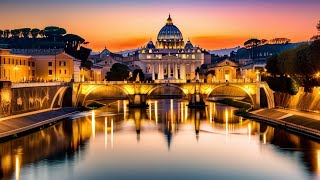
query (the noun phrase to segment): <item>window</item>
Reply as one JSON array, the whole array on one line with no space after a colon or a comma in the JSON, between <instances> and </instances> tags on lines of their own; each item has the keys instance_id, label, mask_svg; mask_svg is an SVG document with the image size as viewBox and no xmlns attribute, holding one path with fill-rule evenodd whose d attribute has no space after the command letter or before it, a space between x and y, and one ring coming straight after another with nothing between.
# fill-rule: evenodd
<instances>
[{"instance_id":1,"label":"window","mask_svg":"<svg viewBox=\"0 0 320 180\"><path fill-rule=\"evenodd\" d=\"M20 65L22 65L22 62L20 58Z\"/></svg>"},{"instance_id":2,"label":"window","mask_svg":"<svg viewBox=\"0 0 320 180\"><path fill-rule=\"evenodd\" d=\"M18 60L16 58L16 65L18 65Z\"/></svg>"},{"instance_id":3,"label":"window","mask_svg":"<svg viewBox=\"0 0 320 180\"><path fill-rule=\"evenodd\" d=\"M32 62L32 67L35 67L35 62Z\"/></svg>"},{"instance_id":4,"label":"window","mask_svg":"<svg viewBox=\"0 0 320 180\"><path fill-rule=\"evenodd\" d=\"M51 67L52 67L52 62L48 62L48 66Z\"/></svg>"},{"instance_id":5,"label":"window","mask_svg":"<svg viewBox=\"0 0 320 180\"><path fill-rule=\"evenodd\" d=\"M49 70L48 75L51 76L52 74L52 70Z\"/></svg>"},{"instance_id":6,"label":"window","mask_svg":"<svg viewBox=\"0 0 320 180\"><path fill-rule=\"evenodd\" d=\"M6 64L6 61L4 57L3 65L4 64Z\"/></svg>"},{"instance_id":7,"label":"window","mask_svg":"<svg viewBox=\"0 0 320 180\"><path fill-rule=\"evenodd\" d=\"M59 66L66 66L66 62L64 61L59 61Z\"/></svg>"},{"instance_id":8,"label":"window","mask_svg":"<svg viewBox=\"0 0 320 180\"><path fill-rule=\"evenodd\" d=\"M61 72L63 71L59 70L59 74L63 73Z\"/></svg>"},{"instance_id":9,"label":"window","mask_svg":"<svg viewBox=\"0 0 320 180\"><path fill-rule=\"evenodd\" d=\"M30 68L31 63L32 62L28 61L28 65Z\"/></svg>"},{"instance_id":10,"label":"window","mask_svg":"<svg viewBox=\"0 0 320 180\"><path fill-rule=\"evenodd\" d=\"M67 70L63 71L66 73L64 74L67 74Z\"/></svg>"},{"instance_id":11,"label":"window","mask_svg":"<svg viewBox=\"0 0 320 180\"><path fill-rule=\"evenodd\" d=\"M26 65L26 61L24 59L24 65Z\"/></svg>"},{"instance_id":12,"label":"window","mask_svg":"<svg viewBox=\"0 0 320 180\"><path fill-rule=\"evenodd\" d=\"M32 70L32 76L35 76L35 70Z\"/></svg>"}]
</instances>

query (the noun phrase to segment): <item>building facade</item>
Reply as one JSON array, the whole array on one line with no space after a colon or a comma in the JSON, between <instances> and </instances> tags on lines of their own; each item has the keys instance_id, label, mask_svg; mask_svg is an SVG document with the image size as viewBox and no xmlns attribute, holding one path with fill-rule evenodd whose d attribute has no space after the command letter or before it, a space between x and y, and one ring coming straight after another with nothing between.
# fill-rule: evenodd
<instances>
[{"instance_id":1,"label":"building facade","mask_svg":"<svg viewBox=\"0 0 320 180\"><path fill-rule=\"evenodd\" d=\"M38 82L61 81L68 82L72 80L78 82L83 78L80 71L81 61L63 52L63 50L53 50L45 49L43 50L39 49L35 50L29 49L0 49L0 80L6 81L10 81L15 83L26 82Z\"/></svg>"},{"instance_id":2,"label":"building facade","mask_svg":"<svg viewBox=\"0 0 320 180\"><path fill-rule=\"evenodd\" d=\"M238 64L235 62L228 59L226 59L216 63L209 66L208 71L206 77L206 82L210 83L215 82L230 82L237 81L238 77L237 68L238 70Z\"/></svg>"},{"instance_id":3,"label":"building facade","mask_svg":"<svg viewBox=\"0 0 320 180\"><path fill-rule=\"evenodd\" d=\"M170 15L169 14L166 24L160 31L158 34L156 45L151 41L146 45L146 47L139 50L138 61L135 61L135 65L139 66L142 70L145 75L151 80L156 81L166 81L185 82L193 80L197 77L195 72L196 68L201 66L204 63L208 53L204 50L199 47L194 47L190 40L185 44L181 31L174 25Z\"/></svg>"},{"instance_id":4,"label":"building facade","mask_svg":"<svg viewBox=\"0 0 320 180\"><path fill-rule=\"evenodd\" d=\"M0 49L0 80L16 82L25 82L34 80L36 76L35 63L34 58L33 60L31 56L15 54L12 54L10 49Z\"/></svg>"}]
</instances>

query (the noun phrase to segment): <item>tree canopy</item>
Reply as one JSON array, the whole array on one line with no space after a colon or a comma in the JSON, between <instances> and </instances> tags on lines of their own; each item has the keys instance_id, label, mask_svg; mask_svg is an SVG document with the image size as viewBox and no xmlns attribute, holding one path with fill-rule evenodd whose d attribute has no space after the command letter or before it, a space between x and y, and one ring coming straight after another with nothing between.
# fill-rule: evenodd
<instances>
[{"instance_id":1,"label":"tree canopy","mask_svg":"<svg viewBox=\"0 0 320 180\"><path fill-rule=\"evenodd\" d=\"M127 80L129 77L130 70L129 70L128 66L124 65L125 64L115 63L112 67L108 73L107 71L106 78L109 81L120 81Z\"/></svg>"},{"instance_id":2,"label":"tree canopy","mask_svg":"<svg viewBox=\"0 0 320 180\"><path fill-rule=\"evenodd\" d=\"M311 43L311 45L305 44L299 46L295 48L287 50L281 53L277 56L273 56L269 58L266 67L268 72L274 76L285 77L283 76L290 77L300 85L304 87L306 92L311 92L313 86L318 85L318 75L320 72L320 40L317 40Z\"/></svg>"}]
</instances>

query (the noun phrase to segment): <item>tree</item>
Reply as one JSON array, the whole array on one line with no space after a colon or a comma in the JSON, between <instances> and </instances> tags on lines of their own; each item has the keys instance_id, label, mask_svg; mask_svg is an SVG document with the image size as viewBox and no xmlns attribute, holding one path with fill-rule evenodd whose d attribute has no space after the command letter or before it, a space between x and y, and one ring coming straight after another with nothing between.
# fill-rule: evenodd
<instances>
[{"instance_id":1,"label":"tree","mask_svg":"<svg viewBox=\"0 0 320 180\"><path fill-rule=\"evenodd\" d=\"M244 45L245 47L251 49L257 47L261 42L261 40L255 39L250 39L248 40L244 43Z\"/></svg>"},{"instance_id":2,"label":"tree","mask_svg":"<svg viewBox=\"0 0 320 180\"><path fill-rule=\"evenodd\" d=\"M4 31L2 30L0 30L0 37L1 39L4 35Z\"/></svg>"},{"instance_id":3,"label":"tree","mask_svg":"<svg viewBox=\"0 0 320 180\"><path fill-rule=\"evenodd\" d=\"M20 29L20 30L24 38L28 38L31 30L30 28L24 28Z\"/></svg>"},{"instance_id":4,"label":"tree","mask_svg":"<svg viewBox=\"0 0 320 180\"><path fill-rule=\"evenodd\" d=\"M54 26L49 26L44 29L44 33L47 38L52 39L54 42L58 39L56 38L62 37L65 33L66 35L66 30L63 28L58 27Z\"/></svg>"},{"instance_id":5,"label":"tree","mask_svg":"<svg viewBox=\"0 0 320 180\"><path fill-rule=\"evenodd\" d=\"M85 68L90 70L93 64L92 62L87 60L92 50L84 47L80 47L80 50L77 51L75 57L81 60L81 67Z\"/></svg>"},{"instance_id":6,"label":"tree","mask_svg":"<svg viewBox=\"0 0 320 180\"><path fill-rule=\"evenodd\" d=\"M291 42L291 40L287 38L273 38L275 39L271 39L269 42L272 44L287 44Z\"/></svg>"},{"instance_id":7,"label":"tree","mask_svg":"<svg viewBox=\"0 0 320 180\"><path fill-rule=\"evenodd\" d=\"M255 48L259 46L261 42L261 40L255 39L250 39L248 40L244 43L244 45L247 49L251 50L251 55L250 53L249 59L250 57L251 56L252 59L254 55L253 50Z\"/></svg>"},{"instance_id":8,"label":"tree","mask_svg":"<svg viewBox=\"0 0 320 180\"><path fill-rule=\"evenodd\" d=\"M46 37L45 36L44 30L40 30L39 33L39 34L41 37L42 38Z\"/></svg>"},{"instance_id":9,"label":"tree","mask_svg":"<svg viewBox=\"0 0 320 180\"><path fill-rule=\"evenodd\" d=\"M320 19L317 25L317 29L320 33Z\"/></svg>"},{"instance_id":10,"label":"tree","mask_svg":"<svg viewBox=\"0 0 320 180\"><path fill-rule=\"evenodd\" d=\"M85 42L85 40L79 36L74 34L65 34L67 35L63 36L63 41L64 41L66 45L65 48L65 52L69 54L70 55L75 56L78 49L80 45L81 44Z\"/></svg>"},{"instance_id":11,"label":"tree","mask_svg":"<svg viewBox=\"0 0 320 180\"><path fill-rule=\"evenodd\" d=\"M109 81L120 81L127 80L129 76L129 72L130 72L128 67L126 65L118 63L114 63L112 67L108 73L107 71L106 79Z\"/></svg>"},{"instance_id":12,"label":"tree","mask_svg":"<svg viewBox=\"0 0 320 180\"><path fill-rule=\"evenodd\" d=\"M320 40L320 35L315 35L311 37L310 40L313 41Z\"/></svg>"},{"instance_id":13,"label":"tree","mask_svg":"<svg viewBox=\"0 0 320 180\"><path fill-rule=\"evenodd\" d=\"M266 66L267 72L274 76L281 74L279 67L278 55L274 55L268 58Z\"/></svg>"},{"instance_id":14,"label":"tree","mask_svg":"<svg viewBox=\"0 0 320 180\"><path fill-rule=\"evenodd\" d=\"M9 38L11 32L9 32L11 31L7 29L5 30L4 31L4 36L3 34L4 38Z\"/></svg>"},{"instance_id":15,"label":"tree","mask_svg":"<svg viewBox=\"0 0 320 180\"><path fill-rule=\"evenodd\" d=\"M19 38L21 33L19 29L13 29L15 30L11 30L10 32L13 38Z\"/></svg>"},{"instance_id":16,"label":"tree","mask_svg":"<svg viewBox=\"0 0 320 180\"><path fill-rule=\"evenodd\" d=\"M40 31L39 29L35 28L30 31L33 38L35 38L39 35Z\"/></svg>"},{"instance_id":17,"label":"tree","mask_svg":"<svg viewBox=\"0 0 320 180\"><path fill-rule=\"evenodd\" d=\"M139 75L139 77L140 81L144 81L145 76L142 70L143 69L135 69L132 73L132 78L131 76L130 81L135 81L137 77L138 73Z\"/></svg>"}]
</instances>

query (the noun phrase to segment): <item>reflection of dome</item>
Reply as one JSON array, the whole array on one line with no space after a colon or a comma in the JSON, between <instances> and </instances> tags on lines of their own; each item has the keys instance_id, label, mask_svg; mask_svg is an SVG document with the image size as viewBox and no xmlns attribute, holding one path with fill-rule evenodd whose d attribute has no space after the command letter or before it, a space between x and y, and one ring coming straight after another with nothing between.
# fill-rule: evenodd
<instances>
[{"instance_id":1,"label":"reflection of dome","mask_svg":"<svg viewBox=\"0 0 320 180\"><path fill-rule=\"evenodd\" d=\"M151 40L150 40L147 45L146 48L151 49L155 49L155 46Z\"/></svg>"},{"instance_id":2,"label":"reflection of dome","mask_svg":"<svg viewBox=\"0 0 320 180\"><path fill-rule=\"evenodd\" d=\"M185 48L186 49L193 49L193 45L190 41L190 40L186 43Z\"/></svg>"},{"instance_id":3,"label":"reflection of dome","mask_svg":"<svg viewBox=\"0 0 320 180\"><path fill-rule=\"evenodd\" d=\"M182 33L180 31L173 23L170 15L169 14L166 25L159 31L157 39L158 40L157 43L158 47L162 49L182 49L184 44L183 39Z\"/></svg>"}]
</instances>

